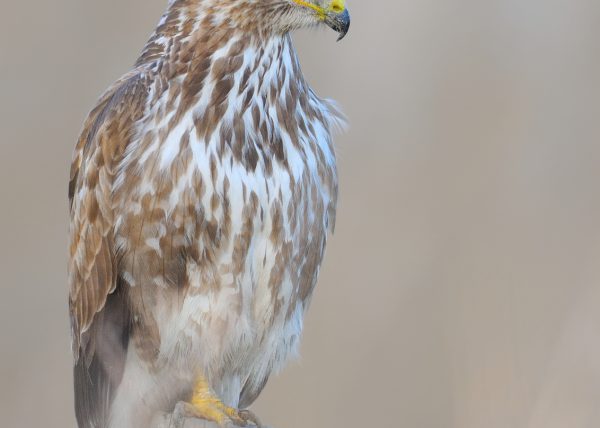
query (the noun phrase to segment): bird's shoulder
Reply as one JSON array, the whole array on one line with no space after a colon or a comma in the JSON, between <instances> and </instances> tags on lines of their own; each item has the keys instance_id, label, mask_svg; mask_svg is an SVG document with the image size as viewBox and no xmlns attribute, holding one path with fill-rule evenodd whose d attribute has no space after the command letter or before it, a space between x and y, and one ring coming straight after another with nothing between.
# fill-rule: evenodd
<instances>
[{"instance_id":1,"label":"bird's shoulder","mask_svg":"<svg viewBox=\"0 0 600 428\"><path fill-rule=\"evenodd\" d=\"M132 137L132 132L136 122L142 117L146 108L146 102L148 94L150 88L148 74L144 68L137 68L124 75L108 88L100 98L86 118L75 148L72 161L69 188L69 199L72 206L76 188L81 178L80 174L88 162L95 160L99 161L108 161L109 165L123 152L127 144ZM98 149L102 151L102 159L91 159L94 154L100 156Z\"/></svg>"}]
</instances>

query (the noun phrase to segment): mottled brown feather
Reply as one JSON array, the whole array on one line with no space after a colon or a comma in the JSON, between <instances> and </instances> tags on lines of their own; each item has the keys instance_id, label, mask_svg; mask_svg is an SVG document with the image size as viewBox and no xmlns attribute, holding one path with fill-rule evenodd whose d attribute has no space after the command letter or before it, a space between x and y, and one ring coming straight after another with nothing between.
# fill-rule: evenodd
<instances>
[{"instance_id":1,"label":"mottled brown feather","mask_svg":"<svg viewBox=\"0 0 600 428\"><path fill-rule=\"evenodd\" d=\"M114 218L112 214L112 186L116 170L134 131L135 123L143 116L147 90L143 82L144 78L141 70L134 70L113 85L104 95L89 115L77 144L71 170L69 189L69 200L71 213L70 236L69 284L70 288L69 303L72 316L72 335L75 360L79 357L82 335L92 327L95 316L104 307L108 295L114 291L117 283L116 255L112 235Z\"/></svg>"}]
</instances>

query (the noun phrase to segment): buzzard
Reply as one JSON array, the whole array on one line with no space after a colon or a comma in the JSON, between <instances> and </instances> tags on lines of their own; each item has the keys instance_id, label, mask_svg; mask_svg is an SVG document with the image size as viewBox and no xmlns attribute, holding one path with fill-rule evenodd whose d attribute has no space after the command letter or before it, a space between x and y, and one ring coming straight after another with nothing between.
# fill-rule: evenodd
<instances>
[{"instance_id":1,"label":"buzzard","mask_svg":"<svg viewBox=\"0 0 600 428\"><path fill-rule=\"evenodd\" d=\"M289 33L293 30L324 23L344 37L351 22L343 0L172 0L134 67L105 92L87 118L74 152L69 185L70 221L69 302L74 360L75 409L79 428L148 428L156 414L175 411L221 424L260 424L246 408L257 398L270 376L296 351L305 315L317 278L329 232L334 228L338 184L332 132L343 120L334 103L318 98L304 79Z\"/></svg>"}]
</instances>

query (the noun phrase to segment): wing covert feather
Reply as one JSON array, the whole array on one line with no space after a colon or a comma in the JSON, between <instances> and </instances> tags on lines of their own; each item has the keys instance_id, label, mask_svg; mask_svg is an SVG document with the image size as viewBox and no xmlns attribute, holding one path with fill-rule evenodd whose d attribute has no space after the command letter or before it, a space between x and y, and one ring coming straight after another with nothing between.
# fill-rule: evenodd
<instances>
[{"instance_id":1,"label":"wing covert feather","mask_svg":"<svg viewBox=\"0 0 600 428\"><path fill-rule=\"evenodd\" d=\"M114 292L118 282L117 257L113 235L116 208L113 201L113 189L118 167L127 146L135 136L135 125L144 115L148 87L143 73L138 70L134 70L115 83L102 97L87 119L75 150L71 170L69 188L70 220L69 299L75 361L86 344L82 337L91 327L97 314L103 309L110 294Z\"/></svg>"}]
</instances>

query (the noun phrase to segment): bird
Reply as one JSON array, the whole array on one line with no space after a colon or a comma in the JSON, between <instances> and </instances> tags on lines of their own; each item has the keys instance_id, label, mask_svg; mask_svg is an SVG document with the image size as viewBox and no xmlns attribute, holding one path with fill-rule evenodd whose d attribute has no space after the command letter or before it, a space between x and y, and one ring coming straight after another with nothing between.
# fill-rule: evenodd
<instances>
[{"instance_id":1,"label":"bird","mask_svg":"<svg viewBox=\"0 0 600 428\"><path fill-rule=\"evenodd\" d=\"M294 30L325 25L344 37L350 28L350 16L344 0L171 0L133 67L106 90L86 118L73 154L69 184L69 245L68 282L76 418L79 428L149 428L157 415L172 412L222 425L261 426L258 419L249 409L271 377L297 354L304 318L314 290L327 243L335 225L338 184L334 137L345 125L345 117L334 101L318 97L303 75L291 35Z\"/></svg>"}]
</instances>

